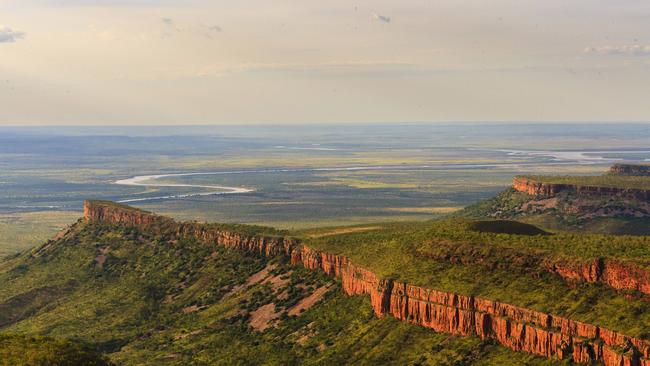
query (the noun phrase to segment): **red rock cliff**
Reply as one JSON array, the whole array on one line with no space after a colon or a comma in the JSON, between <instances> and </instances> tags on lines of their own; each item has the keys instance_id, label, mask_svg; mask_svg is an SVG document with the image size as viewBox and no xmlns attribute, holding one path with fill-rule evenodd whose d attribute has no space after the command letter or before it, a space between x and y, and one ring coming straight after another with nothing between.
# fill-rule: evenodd
<instances>
[{"instance_id":1,"label":"red rock cliff","mask_svg":"<svg viewBox=\"0 0 650 366\"><path fill-rule=\"evenodd\" d=\"M105 201L84 201L84 220L91 222L103 222L118 223L130 226L143 226L157 225L172 221L171 219L153 214L127 206Z\"/></svg>"},{"instance_id":2,"label":"red rock cliff","mask_svg":"<svg viewBox=\"0 0 650 366\"><path fill-rule=\"evenodd\" d=\"M318 251L287 238L257 236L211 229L197 223L176 223L170 219L136 210L88 201L83 208L86 221L114 223L137 226L144 229L162 224L171 225L177 234L193 236L211 243L267 256L284 255L290 257L292 265L300 265L313 270L321 270L330 275L341 279L344 292L349 295L369 295L374 312L380 317L386 315L440 332L493 339L512 350L526 352L546 357L572 360L577 363L589 364L597 361L607 366L650 366L650 341L634 338L600 327L491 300L430 289L379 277L369 270L353 264L347 257ZM613 281L626 281L625 276L613 273L609 275Z\"/></svg>"},{"instance_id":3,"label":"red rock cliff","mask_svg":"<svg viewBox=\"0 0 650 366\"><path fill-rule=\"evenodd\" d=\"M634 164L615 164L609 169L608 174L616 175L637 176L650 176L650 165Z\"/></svg>"},{"instance_id":4,"label":"red rock cliff","mask_svg":"<svg viewBox=\"0 0 650 366\"><path fill-rule=\"evenodd\" d=\"M637 291L645 295L650 299L650 271L633 262L604 258L597 258L590 260L584 260L573 258L560 258L556 256L507 248L496 248L502 255L510 259L505 265L496 260L497 256L489 252L484 254L480 244L443 242L436 245L434 250L422 250L417 254L434 260L469 266L482 266L489 270L493 268L497 268L529 272L544 271L557 274L568 282L582 281L592 283L599 282L618 290L626 290Z\"/></svg>"},{"instance_id":5,"label":"red rock cliff","mask_svg":"<svg viewBox=\"0 0 650 366\"><path fill-rule=\"evenodd\" d=\"M644 201L650 201L650 190L639 189L591 186L576 185L539 182L527 177L518 176L513 179L513 188L518 191L527 193L531 195L551 197L561 192L570 191L574 192L579 195L590 196L620 196L632 198Z\"/></svg>"}]
</instances>

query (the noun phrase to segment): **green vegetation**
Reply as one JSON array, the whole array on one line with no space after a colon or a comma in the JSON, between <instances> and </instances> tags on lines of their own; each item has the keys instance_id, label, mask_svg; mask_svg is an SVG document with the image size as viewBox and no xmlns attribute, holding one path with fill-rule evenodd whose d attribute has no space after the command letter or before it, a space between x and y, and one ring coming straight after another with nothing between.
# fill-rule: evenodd
<instances>
[{"instance_id":1,"label":"green vegetation","mask_svg":"<svg viewBox=\"0 0 650 366\"><path fill-rule=\"evenodd\" d=\"M562 279L539 268L539 259L549 258L587 261L602 257L618 258L646 266L650 261L650 237L593 235L562 233L550 235L518 235L471 231L472 221L456 219L423 223L384 224L381 229L309 238L307 244L318 249L347 256L354 262L371 270L384 278L392 278L413 284L462 294L479 296L603 326L635 336L650 337L650 303L596 284L578 284L570 286Z\"/></svg>"},{"instance_id":2,"label":"green vegetation","mask_svg":"<svg viewBox=\"0 0 650 366\"><path fill-rule=\"evenodd\" d=\"M470 230L487 233L502 234L531 235L548 235L548 233L533 225L510 220L484 220L482 221L476 221L472 222L468 225L468 229Z\"/></svg>"},{"instance_id":3,"label":"green vegetation","mask_svg":"<svg viewBox=\"0 0 650 366\"><path fill-rule=\"evenodd\" d=\"M86 346L66 340L59 340L37 336L33 337L14 335L0 335L0 366L43 366L47 365L58 366L108 366L112 365L107 358Z\"/></svg>"},{"instance_id":4,"label":"green vegetation","mask_svg":"<svg viewBox=\"0 0 650 366\"><path fill-rule=\"evenodd\" d=\"M321 273L291 266L282 258L262 258L189 239L182 239L164 231L142 232L128 227L78 223L65 236L48 242L32 251L0 261L0 334L25 334L12 340L11 350L24 344L26 349L48 354L52 348L40 341L30 341L37 335L53 339L74 338L105 354L117 365L233 365L329 365L333 363L363 365L500 365L510 362L529 365L555 365L560 363L510 351L491 342L440 334L387 317L376 319L367 298L345 296L337 282ZM309 295L327 286L329 290L319 302L294 316L288 312ZM256 332L250 326L273 303L268 329Z\"/></svg>"},{"instance_id":5,"label":"green vegetation","mask_svg":"<svg viewBox=\"0 0 650 366\"><path fill-rule=\"evenodd\" d=\"M650 190L650 177L638 176L607 175L591 176L556 176L528 175L523 177L527 178L536 182L543 183L562 184L582 186L605 187L627 189L635 189Z\"/></svg>"},{"instance_id":6,"label":"green vegetation","mask_svg":"<svg viewBox=\"0 0 650 366\"><path fill-rule=\"evenodd\" d=\"M412 246L425 244L434 239L442 239L459 243L467 242L488 246L543 252L556 256L587 259L600 258L616 258L641 264L650 263L650 236L616 236L600 234L583 234L560 232L550 235L536 235L545 233L534 226L510 221L477 221L457 218L453 219L437 220L424 223L419 222L384 224L377 230L339 235L326 236L321 238L309 238L306 243L311 244L332 246L328 243L342 243L342 248L356 246L355 241L368 242L378 238L408 243ZM523 235L503 233L505 226L505 230L524 231ZM304 231L303 235L308 236L313 232L317 233L321 230Z\"/></svg>"},{"instance_id":7,"label":"green vegetation","mask_svg":"<svg viewBox=\"0 0 650 366\"><path fill-rule=\"evenodd\" d=\"M563 192L551 198L538 198L510 188L494 197L467 207L459 212L454 213L449 216L476 219L505 219L516 220L537 226L550 231L568 231L580 233L588 233L630 235L650 235L650 206L646 203L631 198L619 197L580 196L572 192Z\"/></svg>"}]
</instances>

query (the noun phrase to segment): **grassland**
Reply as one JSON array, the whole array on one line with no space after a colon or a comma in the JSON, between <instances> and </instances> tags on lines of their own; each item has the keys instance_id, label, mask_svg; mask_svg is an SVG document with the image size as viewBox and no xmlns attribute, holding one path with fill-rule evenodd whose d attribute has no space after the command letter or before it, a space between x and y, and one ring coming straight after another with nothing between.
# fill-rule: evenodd
<instances>
[{"instance_id":1,"label":"grassland","mask_svg":"<svg viewBox=\"0 0 650 366\"><path fill-rule=\"evenodd\" d=\"M24 250L35 246L54 236L57 232L75 221L80 216L79 212L55 211L44 211L40 212L4 214L0 214L0 257Z\"/></svg>"}]
</instances>

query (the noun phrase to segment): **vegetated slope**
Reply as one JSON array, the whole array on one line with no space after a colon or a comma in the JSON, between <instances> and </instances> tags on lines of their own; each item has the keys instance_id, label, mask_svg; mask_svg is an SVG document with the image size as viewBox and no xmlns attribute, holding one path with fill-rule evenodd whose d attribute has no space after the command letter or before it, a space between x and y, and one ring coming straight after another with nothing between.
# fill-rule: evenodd
<instances>
[{"instance_id":1,"label":"vegetated slope","mask_svg":"<svg viewBox=\"0 0 650 366\"><path fill-rule=\"evenodd\" d=\"M456 221L387 225L366 230L331 230L327 232L305 233L308 238L304 244L293 238L283 237L271 230L258 234L257 228L177 222L164 217L96 202L86 202L85 219L94 223L117 223L155 234L170 236L170 240L189 238L207 245L216 245L269 257L291 258L291 264L326 273L341 279L343 289L347 295L370 295L373 310L378 317L387 315L441 332L493 340L514 350L583 363L599 361L606 365L635 364L647 365L650 354L648 304L643 298L650 293L650 277L647 272L648 238L574 235L527 235L497 234L476 229L472 222ZM261 307L266 315L269 307Z\"/></svg>"},{"instance_id":2,"label":"vegetated slope","mask_svg":"<svg viewBox=\"0 0 650 366\"><path fill-rule=\"evenodd\" d=\"M39 366L43 365L62 366L109 366L113 365L106 357L87 347L74 342L63 340L56 340L44 337L33 337L14 335L15 336L0 335L0 366Z\"/></svg>"},{"instance_id":3,"label":"vegetated slope","mask_svg":"<svg viewBox=\"0 0 650 366\"><path fill-rule=\"evenodd\" d=\"M87 223L80 221L60 236L33 250L0 262L0 333L7 335L0 342L0 355L10 353L12 364L29 363L31 351L60 356L71 353L65 349L74 349L66 339L78 339L105 353L115 364L184 365L330 364L496 365L510 364L546 365L554 362L508 350L492 341L472 337L464 338L438 333L388 317L376 318L367 298L345 296L340 289L340 283L321 273L290 265L287 258L276 256L267 257L208 243L198 237L179 235L163 230L142 230L136 227L102 222ZM276 232L270 229L242 226L218 226L250 235ZM137 211L114 205L125 216ZM22 355L15 353L16 346L30 351ZM49 340L33 339L31 335L47 335Z\"/></svg>"},{"instance_id":4,"label":"vegetated slope","mask_svg":"<svg viewBox=\"0 0 650 366\"><path fill-rule=\"evenodd\" d=\"M496 197L474 205L459 212L454 216L477 218L510 219L535 224L549 230L571 230L587 232L640 235L650 235L650 180L649 165L614 165L607 174L600 176L522 176L513 178L513 187L503 192Z\"/></svg>"}]
</instances>

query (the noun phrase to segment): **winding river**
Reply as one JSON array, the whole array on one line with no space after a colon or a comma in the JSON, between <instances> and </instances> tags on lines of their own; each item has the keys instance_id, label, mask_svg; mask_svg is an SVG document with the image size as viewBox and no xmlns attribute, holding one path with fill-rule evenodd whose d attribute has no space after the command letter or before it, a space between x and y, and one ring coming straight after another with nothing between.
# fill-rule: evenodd
<instances>
[{"instance_id":1,"label":"winding river","mask_svg":"<svg viewBox=\"0 0 650 366\"><path fill-rule=\"evenodd\" d=\"M124 199L117 201L123 203L185 198L189 197L234 194L243 194L255 191L251 188L214 185L209 185L156 182L160 179L166 178L209 175L249 174L258 173L267 174L301 172L355 171L368 170L413 170L438 169L507 168L530 166L551 165L570 165L575 164L582 165L611 163L623 160L618 158L607 158L604 154L645 153L650 153L650 151L626 150L618 151L614 150L608 151L536 151L493 149L468 149L506 153L509 156L545 157L553 159L551 161L533 162L523 162L480 164L445 164L419 165L390 165L312 168L286 168L246 170L166 174L135 176L131 178L115 181L114 184L132 186L159 187L188 187L201 189L206 191L161 196Z\"/></svg>"},{"instance_id":2,"label":"winding river","mask_svg":"<svg viewBox=\"0 0 650 366\"><path fill-rule=\"evenodd\" d=\"M204 196L215 195L248 193L253 191L253 189L215 185L204 185L173 183L165 183L155 182L155 180L163 178L213 174L220 174L217 172L213 173L190 173L168 174L152 175L138 176L113 182L119 185L157 187L187 187L208 189L217 191L211 191L161 196L151 197L135 198L120 200L117 202L124 203L137 202L155 200L176 199L197 196Z\"/></svg>"}]
</instances>

